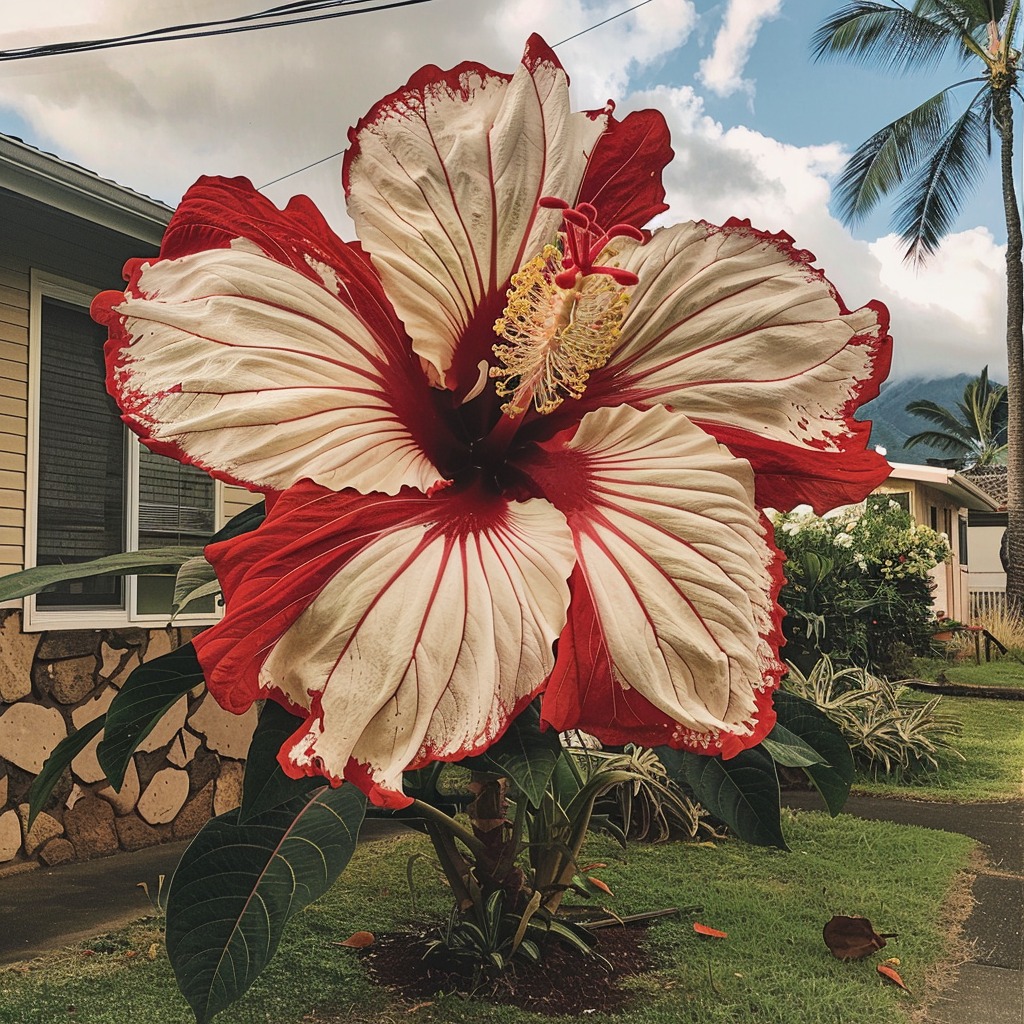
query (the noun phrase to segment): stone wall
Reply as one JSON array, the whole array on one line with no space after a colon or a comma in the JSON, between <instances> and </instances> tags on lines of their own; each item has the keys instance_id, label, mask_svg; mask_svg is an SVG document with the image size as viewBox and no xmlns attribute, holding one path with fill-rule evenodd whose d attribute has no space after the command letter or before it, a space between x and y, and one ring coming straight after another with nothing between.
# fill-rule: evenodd
<instances>
[{"instance_id":1,"label":"stone wall","mask_svg":"<svg viewBox=\"0 0 1024 1024\"><path fill-rule=\"evenodd\" d=\"M27 790L52 749L67 735L103 713L132 670L190 640L193 629L113 629L23 634L20 611L0 611L0 873L31 863L56 864L140 848L194 835L208 818L237 806L240 798L243 759L256 721L255 707L241 717L224 712L201 687L182 697L135 752L121 791L115 793L102 774L96 756L97 736L72 763L30 830L26 830Z\"/></svg>"}]
</instances>

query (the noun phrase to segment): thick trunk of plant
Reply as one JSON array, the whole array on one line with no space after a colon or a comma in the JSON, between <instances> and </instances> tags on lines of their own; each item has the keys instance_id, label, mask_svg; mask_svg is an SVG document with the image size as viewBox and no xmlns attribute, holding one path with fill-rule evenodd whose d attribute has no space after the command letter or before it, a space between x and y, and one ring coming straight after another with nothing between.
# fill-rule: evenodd
<instances>
[{"instance_id":1,"label":"thick trunk of plant","mask_svg":"<svg viewBox=\"0 0 1024 1024\"><path fill-rule=\"evenodd\" d=\"M474 773L469 790L475 794L475 800L465 808L475 836L482 844L483 848L476 858L474 869L479 884L485 898L494 891L501 890L504 894L506 907L511 910L520 909L523 901L524 874L515 864L518 842L517 830L508 818L508 804L505 779L484 773Z\"/></svg>"},{"instance_id":2,"label":"thick trunk of plant","mask_svg":"<svg viewBox=\"0 0 1024 1024\"><path fill-rule=\"evenodd\" d=\"M1011 611L1024 614L1024 270L1022 266L1022 236L1021 219L1013 181L1013 114L1010 87L994 89L993 97L995 118L1001 141L1001 175L1007 236L1006 263L1007 295L1006 335L1008 380L1007 484L1007 603Z\"/></svg>"}]
</instances>

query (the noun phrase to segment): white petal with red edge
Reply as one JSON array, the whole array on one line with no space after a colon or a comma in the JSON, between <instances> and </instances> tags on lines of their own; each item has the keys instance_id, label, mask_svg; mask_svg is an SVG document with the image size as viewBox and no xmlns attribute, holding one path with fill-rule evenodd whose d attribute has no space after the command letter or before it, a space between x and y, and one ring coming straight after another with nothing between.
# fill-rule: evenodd
<instances>
[{"instance_id":1,"label":"white petal with red edge","mask_svg":"<svg viewBox=\"0 0 1024 1024\"><path fill-rule=\"evenodd\" d=\"M434 68L423 69L408 85L377 105L351 133L353 145L346 157L345 173L348 207L363 246L371 254L389 296L413 340L413 348L444 377L460 340L482 304L498 302L482 329L485 334L501 311L506 283L525 260L553 238L562 221L559 211L535 209L539 198L551 195L574 201L591 152L606 123L606 116L570 112L567 77L550 50L534 37L512 79L469 63L446 73Z\"/></svg>"},{"instance_id":2,"label":"white petal with red edge","mask_svg":"<svg viewBox=\"0 0 1024 1024\"><path fill-rule=\"evenodd\" d=\"M112 355L110 383L122 407L149 439L182 451L187 459L240 483L281 490L304 478L334 489L347 487L395 493L405 485L428 491L442 476L414 439L408 421L428 408L397 410L384 352L357 314L338 298L331 268L321 268L321 285L240 240L232 249L217 249L145 266L113 311L122 318L121 337L128 339ZM420 400L426 404L429 392L424 380Z\"/></svg>"},{"instance_id":3,"label":"white petal with red edge","mask_svg":"<svg viewBox=\"0 0 1024 1024\"><path fill-rule=\"evenodd\" d=\"M562 514L540 498L508 505L484 526L454 524L449 533L423 524L394 529L367 546L337 574L276 644L263 666L261 684L285 694L292 703L315 709L305 729L282 754L298 772L370 780L384 791L401 791L401 771L424 760L455 758L484 748L504 730L512 714L541 687L553 664L552 645L565 621L573 556L571 537Z\"/></svg>"},{"instance_id":4,"label":"white petal with red edge","mask_svg":"<svg viewBox=\"0 0 1024 1024\"><path fill-rule=\"evenodd\" d=\"M544 445L550 460L528 470L568 517L578 553L578 585L585 586L596 611L596 642L606 650L615 685L634 690L678 726L670 738L691 745L717 740L720 733L750 735L759 691L775 686L782 668L778 659L777 552L754 505L752 470L683 416L660 407L644 412L623 406L588 413L567 445L557 438ZM597 725L602 709L590 709L589 726ZM559 662L575 654L559 650Z\"/></svg>"},{"instance_id":5,"label":"white petal with red edge","mask_svg":"<svg viewBox=\"0 0 1024 1024\"><path fill-rule=\"evenodd\" d=\"M874 305L848 312L826 279L807 264L811 255L794 250L788 239L769 236L737 223L721 228L692 222L657 231L646 245L617 239L618 263L639 275L622 328L621 344L601 373L618 401L670 404L713 432L716 425L739 428L775 442L826 452L865 444L867 434L852 424L852 410L874 395L889 363L884 312Z\"/></svg>"}]
</instances>

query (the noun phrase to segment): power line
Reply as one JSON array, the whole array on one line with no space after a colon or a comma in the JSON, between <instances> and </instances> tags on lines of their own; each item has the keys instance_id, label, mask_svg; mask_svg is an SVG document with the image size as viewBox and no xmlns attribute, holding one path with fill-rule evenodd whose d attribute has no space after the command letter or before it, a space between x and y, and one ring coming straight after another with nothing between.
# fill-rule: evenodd
<instances>
[{"instance_id":1,"label":"power line","mask_svg":"<svg viewBox=\"0 0 1024 1024\"><path fill-rule=\"evenodd\" d=\"M590 32L640 8L651 2L651 0L643 0L629 8L619 12L552 45L553 49ZM345 150L340 150L312 162L265 183L257 187L257 191L261 191L266 188L344 154Z\"/></svg>"},{"instance_id":2,"label":"power line","mask_svg":"<svg viewBox=\"0 0 1024 1024\"><path fill-rule=\"evenodd\" d=\"M151 43L203 38L294 25L299 25L432 2L434 0L395 0L374 3L370 0L297 0L295 2L232 18L179 25L124 36L50 44L0 51L0 62L100 50ZM309 11L321 11L326 12L295 17ZM360 9L338 10L358 5Z\"/></svg>"}]
</instances>

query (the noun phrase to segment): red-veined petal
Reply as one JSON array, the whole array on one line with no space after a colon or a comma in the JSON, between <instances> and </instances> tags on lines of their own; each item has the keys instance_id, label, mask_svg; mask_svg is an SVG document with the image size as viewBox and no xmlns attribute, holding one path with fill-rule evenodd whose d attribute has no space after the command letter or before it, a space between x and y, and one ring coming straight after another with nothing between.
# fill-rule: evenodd
<instances>
[{"instance_id":1,"label":"red-veined petal","mask_svg":"<svg viewBox=\"0 0 1024 1024\"><path fill-rule=\"evenodd\" d=\"M446 431L432 407L430 390L364 254L336 238L306 199L280 212L242 180L203 179L189 192L169 228L163 251L172 255L153 261L132 261L125 293L105 292L94 300L93 315L108 326L108 384L127 420L150 447L244 485L281 490L305 477L329 487L394 492L407 485L426 491L443 477L433 460Z\"/></svg>"},{"instance_id":2,"label":"red-veined petal","mask_svg":"<svg viewBox=\"0 0 1024 1024\"><path fill-rule=\"evenodd\" d=\"M226 619L196 640L212 694L235 712L260 695L272 695L308 718L280 754L286 772L352 780L378 801L396 801L402 770L437 759L456 759L488 747L543 684L553 665L552 645L565 621L573 543L563 515L542 498L513 503L497 497L445 491L435 497L360 497L300 485L281 498L260 530L209 549L214 565L225 566Z\"/></svg>"},{"instance_id":3,"label":"red-veined petal","mask_svg":"<svg viewBox=\"0 0 1024 1024\"><path fill-rule=\"evenodd\" d=\"M508 281L521 264L552 239L562 222L559 210L537 210L537 201L547 195L574 201L596 141L606 124L606 115L570 112L567 77L550 48L537 36L530 37L520 68L511 77L470 62L446 72L432 65L422 69L402 88L382 100L352 129L343 172L349 211L364 246L371 253L388 293L413 340L414 350L435 367L439 378L462 395L476 382L478 361L489 358L494 339L491 327L502 310ZM457 348L459 365L449 374Z\"/></svg>"},{"instance_id":4,"label":"red-veined petal","mask_svg":"<svg viewBox=\"0 0 1024 1024\"><path fill-rule=\"evenodd\" d=\"M656 110L641 110L630 113L621 121L609 115L606 130L599 139L590 158L579 192L578 201L591 203L597 211L596 222L607 228L624 222L640 229L657 215L667 209L661 171L673 158L668 127L661 112Z\"/></svg>"},{"instance_id":5,"label":"red-veined petal","mask_svg":"<svg viewBox=\"0 0 1024 1024\"><path fill-rule=\"evenodd\" d=\"M620 345L604 368L593 373L582 401L585 409L607 404L664 404L680 410L754 466L760 506L786 509L804 501L821 510L861 500L890 472L884 458L867 449L870 424L853 419L856 408L875 396L889 366L888 317L877 302L850 312L821 272L811 267L812 254L796 250L788 237L767 235L737 221L720 228L698 222L658 230L646 244L618 239L619 264L639 275L622 328Z\"/></svg>"},{"instance_id":6,"label":"red-veined petal","mask_svg":"<svg viewBox=\"0 0 1024 1024\"><path fill-rule=\"evenodd\" d=\"M538 487L567 517L578 553L568 625L559 641L556 666L544 696L544 719L559 730L580 728L608 742L664 743L728 756L760 741L774 722L769 696L783 669L778 657L780 611L775 601L781 582L780 557L763 516L754 508L752 470L683 416L659 406L643 412L624 406L587 413L573 436L561 435L542 445L522 466Z\"/></svg>"}]
</instances>

